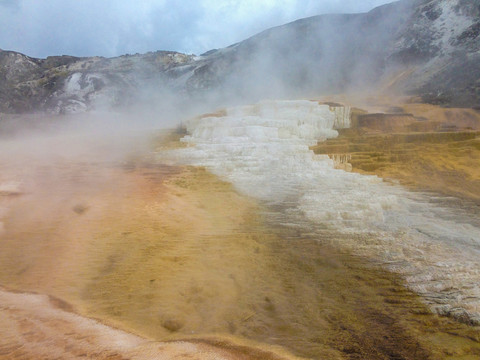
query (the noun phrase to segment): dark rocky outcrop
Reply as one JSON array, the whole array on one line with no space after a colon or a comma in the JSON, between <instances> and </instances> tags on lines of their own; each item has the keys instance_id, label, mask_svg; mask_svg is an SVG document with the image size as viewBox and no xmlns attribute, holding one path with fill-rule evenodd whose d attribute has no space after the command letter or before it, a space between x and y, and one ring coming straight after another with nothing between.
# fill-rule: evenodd
<instances>
[{"instance_id":1,"label":"dark rocky outcrop","mask_svg":"<svg viewBox=\"0 0 480 360\"><path fill-rule=\"evenodd\" d=\"M149 87L153 87L158 90L161 84L168 84L168 79L175 79L175 73L169 71L174 68L178 70L184 64L192 61L193 57L175 52L159 51L145 54L127 55L114 58L93 57L85 58L80 58L69 56L54 56L43 59L35 59L19 53L0 50L0 112L11 113L17 113L37 111L44 111L57 114L82 112L92 109L104 109L116 108L128 105L144 96L143 91L147 92Z\"/></svg>"}]
</instances>

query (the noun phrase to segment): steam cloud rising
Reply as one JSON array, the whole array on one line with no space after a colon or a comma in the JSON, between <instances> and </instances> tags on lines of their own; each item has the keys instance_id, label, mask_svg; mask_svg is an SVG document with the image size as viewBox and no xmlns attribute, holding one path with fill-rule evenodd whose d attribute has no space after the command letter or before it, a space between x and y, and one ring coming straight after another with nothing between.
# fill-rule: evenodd
<instances>
[{"instance_id":1,"label":"steam cloud rising","mask_svg":"<svg viewBox=\"0 0 480 360\"><path fill-rule=\"evenodd\" d=\"M315 1L284 0L279 2L269 0L257 1L249 0L238 2L205 0L199 1L147 0L139 2L121 1L69 1L53 0L47 2L31 0L1 0L0 5L0 22L2 29L0 36L0 48L22 52L30 56L41 57L65 54L79 56L116 56L127 53L142 53L155 50L172 50L182 52L199 54L214 48L224 47L244 39L267 28L300 18L325 13L347 13L364 12L387 2L386 0L340 1L335 0Z\"/></svg>"}]
</instances>

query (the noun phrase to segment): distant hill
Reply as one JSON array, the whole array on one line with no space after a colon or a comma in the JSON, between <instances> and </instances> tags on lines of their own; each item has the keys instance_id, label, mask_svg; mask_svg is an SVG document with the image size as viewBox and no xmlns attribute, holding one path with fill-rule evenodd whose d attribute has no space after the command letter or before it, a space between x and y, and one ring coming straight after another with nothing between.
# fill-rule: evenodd
<instances>
[{"instance_id":1,"label":"distant hill","mask_svg":"<svg viewBox=\"0 0 480 360\"><path fill-rule=\"evenodd\" d=\"M266 97L296 97L349 92L390 92L420 96L423 101L450 106L480 106L480 4L478 0L404 0L375 8L369 13L314 16L264 31L246 40L223 49L212 50L200 56L195 56L163 51L110 58L80 58L65 56L36 59L11 51L0 51L0 111L12 113L43 111L54 113L72 113L101 108L117 108L174 94L186 99L225 101L234 98L255 100Z\"/></svg>"}]
</instances>

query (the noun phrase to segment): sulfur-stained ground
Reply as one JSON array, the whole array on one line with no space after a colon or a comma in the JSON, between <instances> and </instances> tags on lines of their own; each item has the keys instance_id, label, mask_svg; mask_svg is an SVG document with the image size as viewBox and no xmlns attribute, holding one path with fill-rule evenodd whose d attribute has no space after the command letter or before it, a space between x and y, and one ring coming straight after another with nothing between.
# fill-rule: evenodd
<instances>
[{"instance_id":1,"label":"sulfur-stained ground","mask_svg":"<svg viewBox=\"0 0 480 360\"><path fill-rule=\"evenodd\" d=\"M480 333L477 328L431 314L415 295L407 290L399 278L365 261L330 246L329 238L347 236L329 232L318 238L288 230L266 221L266 215L270 210L239 194L229 185L201 168L167 165L147 154L113 161L96 156L57 158L32 162L22 156L22 166L15 165L16 157L2 156L0 163L3 178L18 178L23 180L18 192L5 192L0 198L0 206L8 209L3 219L4 231L0 236L0 284L9 289L46 295L35 295L0 292L0 359L70 358L141 359L159 356L205 358L212 353L220 358L257 359L302 357L320 359L480 359ZM95 324L84 325L85 317L97 319ZM114 340L127 338L124 349ZM107 325L109 330L97 329Z\"/></svg>"},{"instance_id":2,"label":"sulfur-stained ground","mask_svg":"<svg viewBox=\"0 0 480 360\"><path fill-rule=\"evenodd\" d=\"M327 140L312 148L316 153L327 154L338 158L341 162L351 164L349 170L369 174L375 174L387 180L398 182L414 190L431 191L444 195L453 196L480 204L480 111L469 109L453 109L423 104L402 104L394 108L382 108L387 114L375 112L369 113L354 110L354 123L352 129L341 130L338 138Z\"/></svg>"}]
</instances>

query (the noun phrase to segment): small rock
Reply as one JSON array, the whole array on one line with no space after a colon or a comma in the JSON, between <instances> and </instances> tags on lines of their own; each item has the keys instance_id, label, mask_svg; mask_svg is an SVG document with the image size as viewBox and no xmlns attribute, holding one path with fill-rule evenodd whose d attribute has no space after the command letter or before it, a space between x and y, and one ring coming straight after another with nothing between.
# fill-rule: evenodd
<instances>
[{"instance_id":1,"label":"small rock","mask_svg":"<svg viewBox=\"0 0 480 360\"><path fill-rule=\"evenodd\" d=\"M88 209L88 207L82 204L76 204L72 209L74 212L80 215L87 211Z\"/></svg>"},{"instance_id":2,"label":"small rock","mask_svg":"<svg viewBox=\"0 0 480 360\"><path fill-rule=\"evenodd\" d=\"M181 329L184 325L181 321L173 319L167 319L169 320L165 320L162 324L163 327L169 331L174 332L176 332Z\"/></svg>"}]
</instances>

